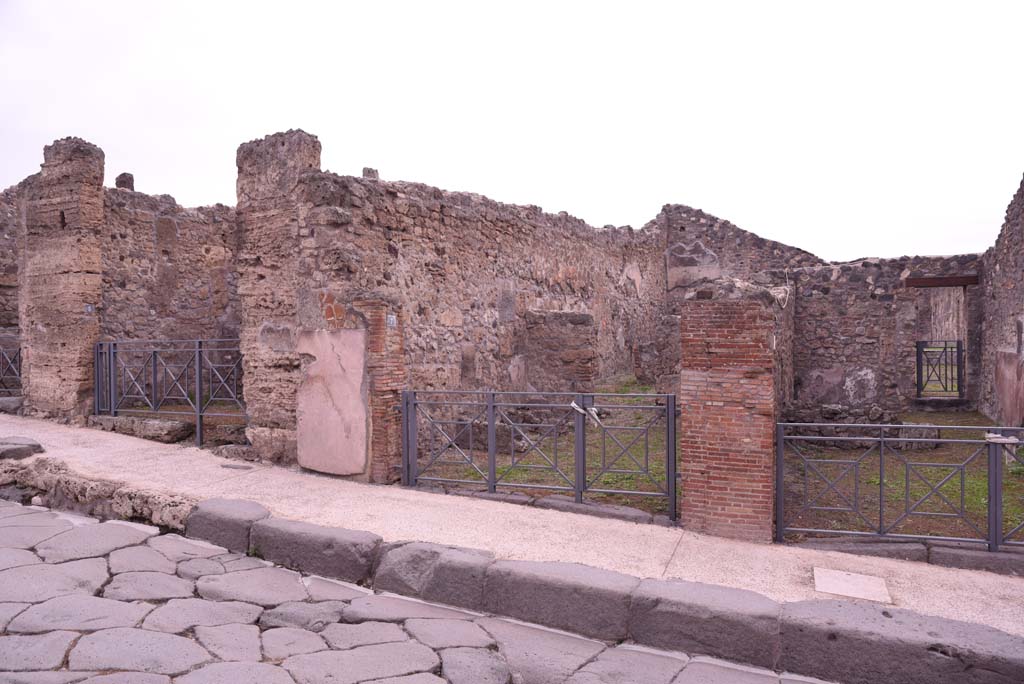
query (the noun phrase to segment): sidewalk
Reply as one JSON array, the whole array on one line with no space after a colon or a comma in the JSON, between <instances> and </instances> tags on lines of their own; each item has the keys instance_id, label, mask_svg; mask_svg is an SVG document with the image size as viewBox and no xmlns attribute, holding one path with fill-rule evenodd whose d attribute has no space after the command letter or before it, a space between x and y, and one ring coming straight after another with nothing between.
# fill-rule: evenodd
<instances>
[{"instance_id":1,"label":"sidewalk","mask_svg":"<svg viewBox=\"0 0 1024 684\"><path fill-rule=\"evenodd\" d=\"M1024 636L1024 579L925 564L807 549L739 542L679 530L462 497L356 483L286 468L253 464L250 470L234 470L240 462L221 459L193 447L161 444L107 432L0 414L0 436L18 435L33 438L46 447L44 457L61 459L78 475L117 481L139 488L200 498L219 497L250 499L262 503L277 516L321 524L374 532L388 541L413 540L485 549L504 559L576 562L642 577L684 579L753 590L780 602L829 598L813 589L813 566L878 576L886 580L895 605L926 614L984 624Z\"/></svg>"}]
</instances>

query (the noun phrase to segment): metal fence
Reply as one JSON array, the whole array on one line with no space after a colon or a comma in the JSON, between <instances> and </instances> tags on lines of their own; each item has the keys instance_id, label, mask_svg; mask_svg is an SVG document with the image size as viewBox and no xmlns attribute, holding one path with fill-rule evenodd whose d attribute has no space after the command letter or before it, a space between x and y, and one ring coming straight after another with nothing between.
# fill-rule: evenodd
<instances>
[{"instance_id":1,"label":"metal fence","mask_svg":"<svg viewBox=\"0 0 1024 684\"><path fill-rule=\"evenodd\" d=\"M916 349L917 397L954 397L963 398L965 393L964 372L964 347L961 339L952 341L917 341Z\"/></svg>"},{"instance_id":2,"label":"metal fence","mask_svg":"<svg viewBox=\"0 0 1024 684\"><path fill-rule=\"evenodd\" d=\"M245 417L241 389L242 372L239 340L122 340L97 343L95 350L95 366L94 409L96 414L153 414L163 417L194 417L197 446L203 444L204 418L209 417Z\"/></svg>"},{"instance_id":3,"label":"metal fence","mask_svg":"<svg viewBox=\"0 0 1024 684\"><path fill-rule=\"evenodd\" d=\"M586 493L616 497L652 497L666 500L664 509L673 520L677 519L676 448L676 412L674 395L628 394L533 393L476 391L405 391L402 396L403 433L403 485L412 486L422 482L454 484L496 490L547 490L571 494L581 503Z\"/></svg>"},{"instance_id":4,"label":"metal fence","mask_svg":"<svg viewBox=\"0 0 1024 684\"><path fill-rule=\"evenodd\" d=\"M779 423L776 431L776 541L788 535L834 535L984 543L993 552L1001 546L1024 546L1024 429L969 426Z\"/></svg>"},{"instance_id":5,"label":"metal fence","mask_svg":"<svg viewBox=\"0 0 1024 684\"><path fill-rule=\"evenodd\" d=\"M21 348L9 349L0 348L0 396L15 396L20 395L22 391L21 374Z\"/></svg>"}]
</instances>

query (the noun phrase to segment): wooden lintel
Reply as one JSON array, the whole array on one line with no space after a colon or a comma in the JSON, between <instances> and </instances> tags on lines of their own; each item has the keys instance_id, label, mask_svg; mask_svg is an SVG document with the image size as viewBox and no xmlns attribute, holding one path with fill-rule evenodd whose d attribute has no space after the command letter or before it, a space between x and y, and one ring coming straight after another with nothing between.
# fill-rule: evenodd
<instances>
[{"instance_id":1,"label":"wooden lintel","mask_svg":"<svg viewBox=\"0 0 1024 684\"><path fill-rule=\"evenodd\" d=\"M956 287L975 285L979 284L979 276L976 274L966 274L968 275L939 276L909 277L905 279L905 286L909 288Z\"/></svg>"}]
</instances>

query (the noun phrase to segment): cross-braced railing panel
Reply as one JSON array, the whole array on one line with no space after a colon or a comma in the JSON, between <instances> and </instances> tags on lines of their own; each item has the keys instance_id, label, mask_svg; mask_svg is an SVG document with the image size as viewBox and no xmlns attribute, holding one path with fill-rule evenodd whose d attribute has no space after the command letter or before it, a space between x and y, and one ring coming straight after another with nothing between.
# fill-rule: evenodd
<instances>
[{"instance_id":1,"label":"cross-braced railing panel","mask_svg":"<svg viewBox=\"0 0 1024 684\"><path fill-rule=\"evenodd\" d=\"M20 395L22 390L21 373L21 352L20 348L0 348L0 396L15 396Z\"/></svg>"},{"instance_id":2,"label":"cross-braced railing panel","mask_svg":"<svg viewBox=\"0 0 1024 684\"><path fill-rule=\"evenodd\" d=\"M973 426L805 424L780 423L777 431L776 536L780 541L787 535L846 535L981 542L996 550L1002 544L1024 543L1024 456L1018 456L1018 440L1024 437L1024 429ZM1009 465L1011 461L1022 466L1019 470Z\"/></svg>"},{"instance_id":3,"label":"cross-braced railing panel","mask_svg":"<svg viewBox=\"0 0 1024 684\"><path fill-rule=\"evenodd\" d=\"M964 346L962 340L920 341L916 343L917 383L917 396L923 398L961 398L965 397L964 368Z\"/></svg>"},{"instance_id":4,"label":"cross-braced railing panel","mask_svg":"<svg viewBox=\"0 0 1024 684\"><path fill-rule=\"evenodd\" d=\"M95 350L95 411L99 414L148 414L195 419L197 442L202 443L204 418L245 420L245 408L242 399L242 377L241 356L237 340L163 340L153 341L131 340L98 343Z\"/></svg>"},{"instance_id":5,"label":"cross-braced railing panel","mask_svg":"<svg viewBox=\"0 0 1024 684\"><path fill-rule=\"evenodd\" d=\"M660 497L665 500L665 510L674 516L676 507L674 395L622 395L456 391L412 391L403 393L403 482L411 485L419 482L476 486L490 491L543 490L572 494L581 502L584 494Z\"/></svg>"}]
</instances>

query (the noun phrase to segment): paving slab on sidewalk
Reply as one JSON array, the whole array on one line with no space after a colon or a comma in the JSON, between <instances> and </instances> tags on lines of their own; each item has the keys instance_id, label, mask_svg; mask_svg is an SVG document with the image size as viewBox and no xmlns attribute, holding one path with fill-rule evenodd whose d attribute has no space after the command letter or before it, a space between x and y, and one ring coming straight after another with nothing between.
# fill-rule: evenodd
<instances>
[{"instance_id":1,"label":"paving slab on sidewalk","mask_svg":"<svg viewBox=\"0 0 1024 684\"><path fill-rule=\"evenodd\" d=\"M816 549L745 543L675 529L513 505L481 499L362 484L286 468L255 464L248 471L231 468L239 464L192 447L156 443L117 434L0 414L0 435L17 434L40 441L47 453L25 459L58 458L79 476L115 480L137 488L204 498L215 497L250 499L264 504L275 516L376 533L388 541L415 540L490 550L499 559L575 562L646 578L678 578L753 590L780 602L830 598L814 590L814 566L883 578L895 605L931 615L985 624L1024 636L1024 579L887 558L858 556Z\"/></svg>"}]
</instances>

